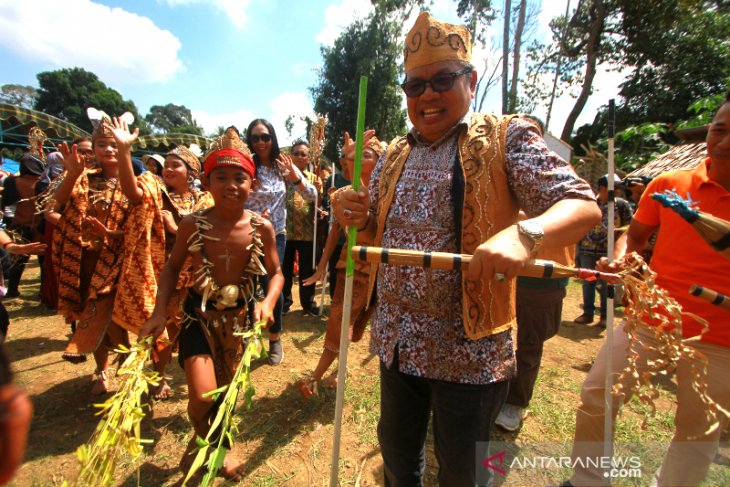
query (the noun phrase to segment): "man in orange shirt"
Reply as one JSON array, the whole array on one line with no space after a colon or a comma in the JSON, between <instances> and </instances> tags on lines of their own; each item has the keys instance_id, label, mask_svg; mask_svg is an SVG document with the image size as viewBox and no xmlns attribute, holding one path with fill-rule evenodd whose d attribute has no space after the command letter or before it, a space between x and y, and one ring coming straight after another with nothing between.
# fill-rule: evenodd
<instances>
[{"instance_id":1,"label":"man in orange shirt","mask_svg":"<svg viewBox=\"0 0 730 487\"><path fill-rule=\"evenodd\" d=\"M684 312L694 313L709 322L709 330L697 341L685 343L707 356L707 395L725 410L730 410L730 381L726 372L730 369L730 313L690 295L688 291L691 284L698 283L724 294L730 293L730 261L712 249L686 221L651 198L652 194L673 188L681 196L697 202L698 209L730 221L730 92L710 125L706 141L708 158L695 169L676 171L658 177L648 185L627 234L625 245L617 245L616 259L628 252L642 251L652 233L659 231L650 267L657 273L656 284L665 289L681 304ZM702 401L692 386L693 379L688 361L680 360L677 367L677 409L674 420L675 432L660 469L656 472L654 480L658 486L697 485L703 481L714 458L721 433L728 423L728 418L719 413L719 427L712 429ZM604 344L583 385L580 405L577 412L575 439L573 447L574 475L565 485L602 485L609 472L591 467L587 459L603 455L604 419L604 397L607 354L612 353L614 375L628 366L628 338L623 327L618 327L612 350ZM639 354L638 367L645 368L646 361L653 358L651 349L658 343L652 334L639 330L640 345L634 345ZM684 339L700 335L701 324L686 316L681 325ZM620 404L615 400L613 410L614 417ZM631 384L627 378L623 390L628 390Z\"/></svg>"}]
</instances>

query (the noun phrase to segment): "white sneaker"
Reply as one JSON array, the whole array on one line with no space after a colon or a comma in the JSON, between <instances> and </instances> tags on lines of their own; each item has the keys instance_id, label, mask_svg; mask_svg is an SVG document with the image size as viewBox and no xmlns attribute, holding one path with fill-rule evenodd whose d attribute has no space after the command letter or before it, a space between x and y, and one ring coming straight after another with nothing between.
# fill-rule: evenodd
<instances>
[{"instance_id":1,"label":"white sneaker","mask_svg":"<svg viewBox=\"0 0 730 487\"><path fill-rule=\"evenodd\" d=\"M521 407L505 403L501 409L499 414L495 422L497 425L510 432L516 431L520 426L522 419L522 414L523 410Z\"/></svg>"}]
</instances>

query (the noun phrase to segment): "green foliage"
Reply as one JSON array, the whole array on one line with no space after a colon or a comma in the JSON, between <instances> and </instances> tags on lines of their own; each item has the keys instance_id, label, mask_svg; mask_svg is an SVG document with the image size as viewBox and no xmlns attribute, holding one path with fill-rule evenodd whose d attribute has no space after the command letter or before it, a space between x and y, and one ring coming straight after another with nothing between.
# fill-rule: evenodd
<instances>
[{"instance_id":1,"label":"green foliage","mask_svg":"<svg viewBox=\"0 0 730 487\"><path fill-rule=\"evenodd\" d=\"M357 112L358 88L357 80L363 75L369 77L365 126L376 130L377 137L385 141L406 131L405 110L401 109L401 94L398 86L402 53L398 40L401 24L382 13L376 12L364 20L354 22L338 37L333 47L322 47L323 66L319 71L319 83L310 89L315 101L314 110L327 116L326 138L327 142L324 153L330 160L337 160L340 146L345 130L354 135Z\"/></svg>"},{"instance_id":2,"label":"green foliage","mask_svg":"<svg viewBox=\"0 0 730 487\"><path fill-rule=\"evenodd\" d=\"M690 117L677 123L677 129L691 128L710 124L715 114L722 104L725 98L723 92L709 97L703 98L691 104L688 110ZM728 90L730 90L730 79L728 79Z\"/></svg>"},{"instance_id":3,"label":"green foliage","mask_svg":"<svg viewBox=\"0 0 730 487\"><path fill-rule=\"evenodd\" d=\"M623 0L615 4L620 21L614 28L623 36L619 44L621 56L616 61L630 69L628 79L621 87L620 94L623 98L616 111L616 126L618 130L650 124L666 124L680 129L701 125L709 122L723 93L730 87L730 40L727 35L730 30L730 10L727 3L697 0L635 1ZM581 145L594 144L605 136L606 106L597 113L592 125L581 127L570 142L579 154ZM629 154L627 168L645 158L644 149L635 154ZM661 138L666 142L673 142L672 137L665 134ZM650 139L643 147L653 147Z\"/></svg>"},{"instance_id":4,"label":"green foliage","mask_svg":"<svg viewBox=\"0 0 730 487\"><path fill-rule=\"evenodd\" d=\"M23 108L32 109L38 96L38 92L34 87L15 84L6 84L0 87L0 101L18 106Z\"/></svg>"},{"instance_id":5,"label":"green foliage","mask_svg":"<svg viewBox=\"0 0 730 487\"><path fill-rule=\"evenodd\" d=\"M635 126L631 126L615 134L615 162L617 167L628 172L646 163L655 158L660 154L667 151L672 145L666 141L671 138L671 133L668 125L660 123L646 123Z\"/></svg>"},{"instance_id":6,"label":"green foliage","mask_svg":"<svg viewBox=\"0 0 730 487\"><path fill-rule=\"evenodd\" d=\"M135 124L140 130L141 135L149 134L149 129L145 121L140 116L135 105L132 101L123 99L117 91L106 86L96 75L81 68L66 68L49 72L42 72L37 75L39 83L38 97L35 104L35 109L57 117L70 122L89 132L93 130L86 114L86 108L93 107L102 110L111 116L117 116L128 111L135 116Z\"/></svg>"},{"instance_id":7,"label":"green foliage","mask_svg":"<svg viewBox=\"0 0 730 487\"><path fill-rule=\"evenodd\" d=\"M162 133L182 133L198 135L203 135L203 128L197 125L196 121L193 119L191 111L183 105L176 105L169 102L166 106L155 105L150 108L149 114L145 116L145 120L155 132Z\"/></svg>"},{"instance_id":8,"label":"green foliage","mask_svg":"<svg viewBox=\"0 0 730 487\"><path fill-rule=\"evenodd\" d=\"M143 402L148 395L150 386L158 387L160 378L158 372L147 370L146 363L151 359L152 340L150 337L133 345L130 349L121 345L116 352L129 355L119 370L118 375L125 380L117 392L103 403L94 405L101 410L96 414L103 416L89 442L80 446L76 452L81 468L77 481L77 485L113 485L115 481L115 473L125 452L135 461L141 456L144 444L153 441L141 438L141 422L145 415L145 409L150 409L150 404Z\"/></svg>"},{"instance_id":9,"label":"green foliage","mask_svg":"<svg viewBox=\"0 0 730 487\"><path fill-rule=\"evenodd\" d=\"M635 67L629 78L621 87L620 95L625 99L626 124L635 124L642 121L651 121L671 123L684 118L690 106L697 100L721 93L725 90L730 76L730 11L723 12L708 8L704 5L687 8L678 0L667 2L658 2L663 5L676 4L667 14L672 16L664 25L656 25L656 11L639 10L626 17L625 23L634 22L626 29L629 34L626 46L626 61Z\"/></svg>"}]
</instances>

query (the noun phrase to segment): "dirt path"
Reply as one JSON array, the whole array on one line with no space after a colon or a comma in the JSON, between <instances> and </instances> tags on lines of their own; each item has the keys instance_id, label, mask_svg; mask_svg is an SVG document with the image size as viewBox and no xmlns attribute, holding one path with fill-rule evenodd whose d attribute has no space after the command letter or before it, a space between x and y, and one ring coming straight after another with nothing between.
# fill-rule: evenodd
<instances>
[{"instance_id":1,"label":"dirt path","mask_svg":"<svg viewBox=\"0 0 730 487\"><path fill-rule=\"evenodd\" d=\"M325 323L324 318L304 316L295 304L284 323L285 361L276 368L259 361L252 373L256 391L253 409L240 412L242 419L233 454L245 460L247 476L240 485L253 486L326 486L329 475L334 409L334 390L324 390L319 397L306 401L301 398L295 386L295 380L313 368L322 349ZM35 411L25 463L20 469L14 481L17 486L58 485L64 479L73 479L79 470L74 451L89 438L98 421L89 392L93 361L74 366L60 358L71 330L61 319L38 303L37 269L28 268L21 292L24 298L7 304L12 319L7 347L14 360L15 379L32 395ZM560 335L546 343L543 371L535 395L541 403L555 400L563 425L535 404L518 437L527 441L553 434L567 442L572 436L572 420L580 386L605 333L601 329L564 323ZM378 415L378 361L369 353L367 339L351 346L340 474L343 484L366 486L382 485L382 464L375 431ZM186 416L186 388L182 372L175 359L167 373L172 377L173 399L154 404L153 414L143 422L143 436L154 439L154 444L139 462L140 486L169 485L181 479L176 467L187 440L189 428ZM564 307L564 318L567 322L579 314L580 286L571 285ZM137 485L137 471L133 465L124 465L118 473L119 485ZM436 463L431 454L427 469L429 485L435 485Z\"/></svg>"}]
</instances>

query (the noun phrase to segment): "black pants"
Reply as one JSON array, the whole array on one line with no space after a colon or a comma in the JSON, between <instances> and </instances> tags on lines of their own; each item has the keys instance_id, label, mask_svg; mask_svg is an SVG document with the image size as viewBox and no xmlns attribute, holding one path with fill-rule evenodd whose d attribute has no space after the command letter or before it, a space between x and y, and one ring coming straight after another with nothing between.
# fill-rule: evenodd
<instances>
[{"instance_id":1,"label":"black pants","mask_svg":"<svg viewBox=\"0 0 730 487\"><path fill-rule=\"evenodd\" d=\"M385 486L390 487L422 486L425 463L425 443L430 415L433 411L433 431L436 455L439 465L438 481L441 487L472 487L476 485L487 485L488 468L477 474L476 469L477 454L481 460L488 458L488 443L491 429L507 394L507 381L484 385L471 385L426 379L405 374L398 371L398 358L397 354L390 369L381 360L380 367L381 391L381 415L378 427L378 435L384 463ZM485 480L478 483L476 475Z\"/></svg>"},{"instance_id":2,"label":"black pants","mask_svg":"<svg viewBox=\"0 0 730 487\"><path fill-rule=\"evenodd\" d=\"M313 274L313 241L291 240L287 240L285 250L282 271L284 275L285 281L282 293L284 297L284 309L288 310L293 303L292 292L294 263L297 252L299 256L299 270L298 277L300 302L303 309L309 309L313 306L313 302L315 291L315 285L303 286L301 282Z\"/></svg>"},{"instance_id":3,"label":"black pants","mask_svg":"<svg viewBox=\"0 0 730 487\"><path fill-rule=\"evenodd\" d=\"M557 334L561 321L562 303L566 293L565 288L547 289L525 287L518 284L516 309L517 319L517 350L516 354L517 368L517 375L509 381L509 391L506 402L513 405L523 408L527 407L532 397L542 358L544 342Z\"/></svg>"}]
</instances>

